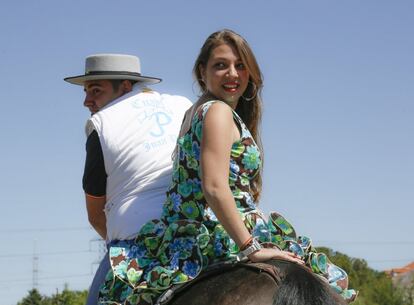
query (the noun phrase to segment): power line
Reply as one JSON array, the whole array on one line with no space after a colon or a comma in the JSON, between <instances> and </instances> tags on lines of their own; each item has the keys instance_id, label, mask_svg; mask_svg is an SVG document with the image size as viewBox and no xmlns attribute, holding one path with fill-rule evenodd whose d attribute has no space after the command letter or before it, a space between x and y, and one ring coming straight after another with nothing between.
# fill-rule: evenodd
<instances>
[{"instance_id":1,"label":"power line","mask_svg":"<svg viewBox=\"0 0 414 305\"><path fill-rule=\"evenodd\" d=\"M66 251L54 252L50 252L36 253L37 256L59 255L75 254L84 253L91 253L94 251L90 250L84 250L80 251ZM5 258L24 257L31 257L34 255L30 254L8 254L4 255L0 255L0 258Z\"/></svg>"},{"instance_id":2,"label":"power line","mask_svg":"<svg viewBox=\"0 0 414 305\"><path fill-rule=\"evenodd\" d=\"M85 273L83 274L78 274L66 275L56 276L38 277L38 281L48 280L65 279L69 278L88 277L92 276L92 274L90 273ZM414 260L414 259L393 259L391 260L367 260L367 262L372 263L380 263L395 262L410 261ZM0 283L8 283L25 282L30 283L32 279L28 278L21 278L19 279L13 279L1 280Z\"/></svg>"},{"instance_id":3,"label":"power line","mask_svg":"<svg viewBox=\"0 0 414 305\"><path fill-rule=\"evenodd\" d=\"M409 258L411 259L396 259L380 260L366 260L367 262L372 263L379 263L396 262L407 262L414 261L414 258Z\"/></svg>"},{"instance_id":4,"label":"power line","mask_svg":"<svg viewBox=\"0 0 414 305\"><path fill-rule=\"evenodd\" d=\"M43 277L39 277L38 280L47 280L64 279L68 278L85 277L89 277L93 276L89 273L87 274L77 274L62 276L57 276ZM22 278L18 279L13 279L1 280L0 283L6 283L23 282L27 282L29 283L33 280L30 278Z\"/></svg>"},{"instance_id":5,"label":"power line","mask_svg":"<svg viewBox=\"0 0 414 305\"><path fill-rule=\"evenodd\" d=\"M414 245L414 241L339 241L333 241L325 240L319 241L313 241L313 244L317 243L318 244L349 244L368 245L403 245L401 244L410 245Z\"/></svg>"},{"instance_id":6,"label":"power line","mask_svg":"<svg viewBox=\"0 0 414 305\"><path fill-rule=\"evenodd\" d=\"M90 227L58 227L56 228L26 228L22 229L4 230L0 230L0 234L7 234L20 233L39 232L53 232L72 231L91 230L93 229Z\"/></svg>"},{"instance_id":7,"label":"power line","mask_svg":"<svg viewBox=\"0 0 414 305\"><path fill-rule=\"evenodd\" d=\"M90 277L93 275L89 273L85 274L87 273L83 274L78 274L62 276L57 276L43 277L38 279L41 280L64 279L68 278L85 277Z\"/></svg>"},{"instance_id":8,"label":"power line","mask_svg":"<svg viewBox=\"0 0 414 305\"><path fill-rule=\"evenodd\" d=\"M320 247L322 243L323 244L333 243L340 244L346 244L369 245L398 245L405 244L409 245L414 244L414 241L393 241L385 242L387 241L382 242L378 241L379 242L371 241L317 241L316 247ZM95 252L90 248L89 250L73 251L65 251L51 252L35 253L39 256L60 255L74 254L87 253L91 253ZM6 254L0 255L0 258L31 257L34 255L25 253L26 254L13 253L15 254ZM102 249L98 249L101 255ZM96 239L98 240L93 241L100 241L100 239Z\"/></svg>"}]
</instances>

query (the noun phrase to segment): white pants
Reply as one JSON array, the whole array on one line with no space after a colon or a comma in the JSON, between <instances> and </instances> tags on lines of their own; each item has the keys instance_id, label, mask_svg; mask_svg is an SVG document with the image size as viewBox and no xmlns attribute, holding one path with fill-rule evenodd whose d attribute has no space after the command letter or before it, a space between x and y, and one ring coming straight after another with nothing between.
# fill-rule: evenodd
<instances>
[{"instance_id":1,"label":"white pants","mask_svg":"<svg viewBox=\"0 0 414 305\"><path fill-rule=\"evenodd\" d=\"M104 283L105 278L111 267L110 264L108 251L100 263L98 268L96 272L90 287L88 294L86 305L97 305L98 303L99 290L100 286Z\"/></svg>"}]
</instances>

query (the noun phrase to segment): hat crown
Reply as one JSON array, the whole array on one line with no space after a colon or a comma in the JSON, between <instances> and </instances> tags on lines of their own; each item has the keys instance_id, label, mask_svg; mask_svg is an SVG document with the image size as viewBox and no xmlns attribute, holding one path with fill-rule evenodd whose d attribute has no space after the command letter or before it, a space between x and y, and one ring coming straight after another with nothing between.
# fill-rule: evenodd
<instances>
[{"instance_id":1,"label":"hat crown","mask_svg":"<svg viewBox=\"0 0 414 305\"><path fill-rule=\"evenodd\" d=\"M150 84L160 83L161 79L142 75L140 61L139 57L133 55L121 54L95 54L86 57L85 64L85 74L64 78L64 80L72 84L84 86L86 81L99 80L127 80Z\"/></svg>"},{"instance_id":2,"label":"hat crown","mask_svg":"<svg viewBox=\"0 0 414 305\"><path fill-rule=\"evenodd\" d=\"M95 54L87 57L85 63L85 75L92 73L97 72L124 72L141 74L141 70L140 61L137 56L121 54Z\"/></svg>"}]
</instances>

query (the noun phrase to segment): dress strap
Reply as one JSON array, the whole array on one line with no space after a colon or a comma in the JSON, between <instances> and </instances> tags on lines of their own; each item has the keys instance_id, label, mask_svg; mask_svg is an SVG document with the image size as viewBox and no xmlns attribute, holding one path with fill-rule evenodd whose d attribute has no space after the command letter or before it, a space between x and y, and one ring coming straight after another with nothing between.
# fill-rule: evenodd
<instances>
[{"instance_id":1,"label":"dress strap","mask_svg":"<svg viewBox=\"0 0 414 305\"><path fill-rule=\"evenodd\" d=\"M232 112L234 120L236 123L238 128L241 133L241 137L247 133L245 132L249 133L247 128L243 121L237 113L236 111L231 108L228 104L223 101L219 100L211 100L206 102L199 106L195 112L192 120L200 120L200 113L201 115L201 120L203 120L209 108L215 103L220 103L224 104L230 108Z\"/></svg>"}]
</instances>

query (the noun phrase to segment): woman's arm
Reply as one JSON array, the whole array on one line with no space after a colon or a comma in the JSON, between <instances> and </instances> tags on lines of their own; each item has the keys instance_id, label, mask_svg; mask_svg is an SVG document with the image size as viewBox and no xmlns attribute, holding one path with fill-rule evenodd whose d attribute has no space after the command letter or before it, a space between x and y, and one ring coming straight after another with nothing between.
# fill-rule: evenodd
<instances>
[{"instance_id":1,"label":"woman's arm","mask_svg":"<svg viewBox=\"0 0 414 305\"><path fill-rule=\"evenodd\" d=\"M234 122L232 111L227 105L220 103L216 103L211 105L204 119L203 126L203 133L201 145L201 157L200 155L202 188L207 202L214 212L219 221L230 236L240 248L243 244L251 236L240 216L239 212L236 207L235 201L229 185L229 169L231 149L232 145L240 136L239 132ZM248 256L251 261L263 261L275 258L280 258L296 262L301 264L304 263L292 253L275 249L262 249Z\"/></svg>"},{"instance_id":2,"label":"woman's arm","mask_svg":"<svg viewBox=\"0 0 414 305\"><path fill-rule=\"evenodd\" d=\"M231 109L227 105L220 103L216 103L211 105L204 119L203 126L203 131L200 160L201 168L201 179L203 192L207 202L214 212L220 222L228 233L238 246L240 246L251 236L242 220L236 207L234 198L229 186L229 173L230 155L232 144L238 136L238 131L233 120L233 115Z\"/></svg>"}]
</instances>

